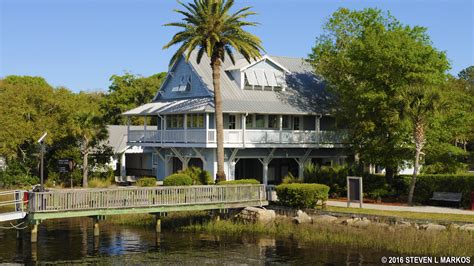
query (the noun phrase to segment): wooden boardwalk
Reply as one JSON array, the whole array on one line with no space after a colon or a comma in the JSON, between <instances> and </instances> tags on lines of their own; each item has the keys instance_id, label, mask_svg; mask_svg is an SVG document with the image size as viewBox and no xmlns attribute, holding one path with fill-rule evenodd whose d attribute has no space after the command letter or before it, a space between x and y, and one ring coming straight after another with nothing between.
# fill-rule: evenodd
<instances>
[{"instance_id":1,"label":"wooden boardwalk","mask_svg":"<svg viewBox=\"0 0 474 266\"><path fill-rule=\"evenodd\" d=\"M218 210L267 205L265 185L236 185L224 186L210 185L208 186L153 187L145 188L88 189L53 190L48 192L30 192L29 197L27 218L31 221L39 221L48 219L93 216L101 216L123 214L148 213L163 213L177 211L212 210Z\"/></svg>"}]
</instances>

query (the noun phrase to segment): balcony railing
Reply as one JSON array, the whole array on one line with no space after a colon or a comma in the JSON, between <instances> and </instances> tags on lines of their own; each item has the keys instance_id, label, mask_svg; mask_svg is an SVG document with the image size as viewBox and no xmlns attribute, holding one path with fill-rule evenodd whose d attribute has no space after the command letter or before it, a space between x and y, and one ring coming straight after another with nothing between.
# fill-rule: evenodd
<instances>
[{"instance_id":1,"label":"balcony railing","mask_svg":"<svg viewBox=\"0 0 474 266\"><path fill-rule=\"evenodd\" d=\"M347 143L346 138L346 131L312 131L290 130L245 130L240 129L230 130L225 129L224 132L224 143L240 145L244 144L342 144ZM130 130L128 134L128 142L133 143L189 143L212 144L216 143L216 133L215 129L192 129L184 130L181 129L177 130Z\"/></svg>"}]
</instances>

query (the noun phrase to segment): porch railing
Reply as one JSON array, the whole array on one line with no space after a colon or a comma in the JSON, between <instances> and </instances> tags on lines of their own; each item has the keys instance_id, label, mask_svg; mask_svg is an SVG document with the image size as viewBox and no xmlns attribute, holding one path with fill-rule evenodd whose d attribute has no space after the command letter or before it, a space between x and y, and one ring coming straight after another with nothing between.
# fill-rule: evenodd
<instances>
[{"instance_id":1,"label":"porch railing","mask_svg":"<svg viewBox=\"0 0 474 266\"><path fill-rule=\"evenodd\" d=\"M299 130L257 130L227 129L224 132L224 143L227 144L314 144L340 144L347 143L347 134L345 130L333 131L321 131ZM216 133L215 129L188 129L186 130L181 129L177 130L129 130L128 142L157 143L216 143Z\"/></svg>"}]
</instances>

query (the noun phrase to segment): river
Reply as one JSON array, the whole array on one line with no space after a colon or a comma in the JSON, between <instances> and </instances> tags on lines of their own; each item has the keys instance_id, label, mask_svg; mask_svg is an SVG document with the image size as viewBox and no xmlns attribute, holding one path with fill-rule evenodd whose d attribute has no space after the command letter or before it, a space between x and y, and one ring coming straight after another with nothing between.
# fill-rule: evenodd
<instances>
[{"instance_id":1,"label":"river","mask_svg":"<svg viewBox=\"0 0 474 266\"><path fill-rule=\"evenodd\" d=\"M62 263L71 264L80 263L124 265L159 264L216 265L225 264L276 265L280 264L305 265L331 264L336 265L361 264L366 265L379 264L381 257L388 254L366 250L351 250L343 247L323 245L305 245L290 239L277 239L269 237L256 237L250 236L230 237L214 236L206 234L186 233L179 233L165 230L157 236L152 228L139 227L135 226L101 225L100 237L94 239L91 219L68 219L66 220L49 220L40 225L38 236L38 243L30 243L28 231L24 231L21 238L17 240L17 235L15 230L0 229L0 263Z\"/></svg>"}]
</instances>

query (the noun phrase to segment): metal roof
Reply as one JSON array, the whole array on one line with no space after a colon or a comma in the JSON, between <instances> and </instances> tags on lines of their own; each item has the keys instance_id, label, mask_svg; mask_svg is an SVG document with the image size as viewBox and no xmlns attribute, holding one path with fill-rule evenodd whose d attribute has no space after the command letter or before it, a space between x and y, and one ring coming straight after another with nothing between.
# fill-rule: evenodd
<instances>
[{"instance_id":1,"label":"metal roof","mask_svg":"<svg viewBox=\"0 0 474 266\"><path fill-rule=\"evenodd\" d=\"M263 113L274 114L278 113L289 114L327 114L331 112L330 107L333 97L327 91L323 82L312 73L312 67L302 58L295 58L275 56L265 56L285 67L291 73L286 73L285 80L287 87L284 91L242 90L237 82L231 78L227 70L240 69L250 64L240 55L235 53L236 65L233 65L227 54L223 61L221 69L221 85L223 108L223 112L242 113ZM158 95L155 101L124 113L124 115L144 115L194 112L214 112L213 97L195 98L191 99L161 100ZM212 70L210 66L210 59L205 53L198 65L197 60L197 52L193 51L188 63L211 92L213 91L212 80Z\"/></svg>"},{"instance_id":2,"label":"metal roof","mask_svg":"<svg viewBox=\"0 0 474 266\"><path fill-rule=\"evenodd\" d=\"M163 114L178 113L201 112L214 112L214 107L213 98L207 97L203 97L199 98L192 98L175 100L161 101L157 101L143 105L123 113L123 115L128 116L137 116L154 115Z\"/></svg>"}]
</instances>

